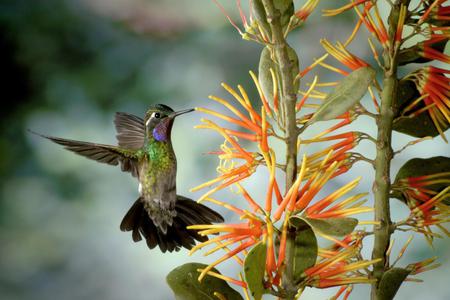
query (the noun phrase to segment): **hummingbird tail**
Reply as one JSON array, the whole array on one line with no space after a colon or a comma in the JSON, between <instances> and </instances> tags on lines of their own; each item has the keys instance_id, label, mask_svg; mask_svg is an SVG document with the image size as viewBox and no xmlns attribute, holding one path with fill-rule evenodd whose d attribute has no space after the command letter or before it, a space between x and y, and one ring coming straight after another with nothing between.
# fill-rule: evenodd
<instances>
[{"instance_id":1,"label":"hummingbird tail","mask_svg":"<svg viewBox=\"0 0 450 300\"><path fill-rule=\"evenodd\" d=\"M132 231L132 235L133 241L138 242L144 237L149 248L152 249L158 245L162 252L167 252L178 251L183 247L187 249L191 249L195 245L195 241L203 242L209 239L205 236L201 236L194 230L190 230L186 229L187 226L197 224L210 224L214 222L224 222L222 216L207 207L192 200L178 195L175 209L177 214L173 219L172 226L168 226L166 234L158 227L154 223L149 216L144 207L144 202L142 198L138 198L124 217L119 228L123 231Z\"/></svg>"}]
</instances>

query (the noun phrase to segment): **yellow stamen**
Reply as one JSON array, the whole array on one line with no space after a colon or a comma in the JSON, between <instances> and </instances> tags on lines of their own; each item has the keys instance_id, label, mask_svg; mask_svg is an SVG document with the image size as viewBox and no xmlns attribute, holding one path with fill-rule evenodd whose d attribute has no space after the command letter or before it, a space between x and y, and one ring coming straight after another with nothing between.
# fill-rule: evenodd
<instances>
[{"instance_id":1,"label":"yellow stamen","mask_svg":"<svg viewBox=\"0 0 450 300\"><path fill-rule=\"evenodd\" d=\"M232 238L229 240L225 242L221 242L215 247L209 250L203 254L203 256L207 256L223 248L233 244L237 243L237 242L247 238L246 236L242 236L237 238Z\"/></svg>"},{"instance_id":2,"label":"yellow stamen","mask_svg":"<svg viewBox=\"0 0 450 300\"><path fill-rule=\"evenodd\" d=\"M379 221L360 221L359 220L358 225L373 225L378 226L382 223Z\"/></svg>"},{"instance_id":3,"label":"yellow stamen","mask_svg":"<svg viewBox=\"0 0 450 300\"><path fill-rule=\"evenodd\" d=\"M344 46L348 46L353 40L355 37L358 31L362 24L362 20L360 19L359 19L354 28L351 34L348 38L344 44Z\"/></svg>"},{"instance_id":4,"label":"yellow stamen","mask_svg":"<svg viewBox=\"0 0 450 300\"><path fill-rule=\"evenodd\" d=\"M231 277L223 275L213 271L208 271L206 274L213 277L224 280L229 282L234 283L238 282L239 281ZM197 269L198 272L202 272L206 269ZM227 300L226 299L225 296L223 299ZM222 299L221 297L220 299Z\"/></svg>"},{"instance_id":5,"label":"yellow stamen","mask_svg":"<svg viewBox=\"0 0 450 300\"><path fill-rule=\"evenodd\" d=\"M244 294L245 298L245 300L251 300L249 295L248 293L248 289L244 287L242 287L243 289ZM244 281L244 279L241 272L240 274L239 272L239 279L242 281Z\"/></svg>"}]
</instances>

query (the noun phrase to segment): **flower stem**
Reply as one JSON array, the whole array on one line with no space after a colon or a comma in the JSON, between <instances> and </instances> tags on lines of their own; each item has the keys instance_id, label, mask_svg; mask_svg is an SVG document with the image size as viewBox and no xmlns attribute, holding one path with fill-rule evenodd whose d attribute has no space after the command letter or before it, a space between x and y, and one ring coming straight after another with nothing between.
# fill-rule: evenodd
<instances>
[{"instance_id":1,"label":"flower stem","mask_svg":"<svg viewBox=\"0 0 450 300\"><path fill-rule=\"evenodd\" d=\"M400 2L410 2L408 1L399 1L393 6L389 17L390 23L389 22L390 51L385 51L384 56L385 71L383 75L383 88L381 98L380 112L377 118L378 133L377 138L377 152L374 164L375 168L375 181L373 186L374 198L375 220L380 223L374 229L374 245L372 255L372 259L381 259L381 261L375 264L372 274L373 278L377 279L377 282L372 285L371 299L376 300L380 299L380 291L378 285L382 276L389 266L389 259L386 253L389 246L391 233L390 204L389 202L391 185L390 176L390 166L393 155L391 144L393 125L395 100L397 96L397 60L398 46L394 44L394 40L400 7Z\"/></svg>"},{"instance_id":2,"label":"flower stem","mask_svg":"<svg viewBox=\"0 0 450 300\"><path fill-rule=\"evenodd\" d=\"M297 92L294 88L294 79L292 69L293 67L288 54L288 44L284 36L280 20L280 12L275 8L273 0L262 0L266 13L268 22L270 26L272 34L271 41L276 60L279 66L282 88L282 102L284 109L286 123L285 133L286 155L286 191L291 187L296 178L297 172L297 147L296 145L299 132L296 123L296 112L295 108L297 99ZM294 299L298 289L294 280L293 263L295 240L295 231L289 231L286 242L285 268L282 280L285 299Z\"/></svg>"}]
</instances>

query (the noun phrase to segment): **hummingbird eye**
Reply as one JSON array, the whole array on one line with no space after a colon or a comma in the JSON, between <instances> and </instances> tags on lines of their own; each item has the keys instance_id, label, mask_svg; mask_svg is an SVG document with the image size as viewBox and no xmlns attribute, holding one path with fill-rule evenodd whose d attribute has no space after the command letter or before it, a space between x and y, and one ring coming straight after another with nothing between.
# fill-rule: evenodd
<instances>
[{"instance_id":1,"label":"hummingbird eye","mask_svg":"<svg viewBox=\"0 0 450 300\"><path fill-rule=\"evenodd\" d=\"M159 112L154 112L151 117L154 118L155 118L159 119L161 116Z\"/></svg>"}]
</instances>

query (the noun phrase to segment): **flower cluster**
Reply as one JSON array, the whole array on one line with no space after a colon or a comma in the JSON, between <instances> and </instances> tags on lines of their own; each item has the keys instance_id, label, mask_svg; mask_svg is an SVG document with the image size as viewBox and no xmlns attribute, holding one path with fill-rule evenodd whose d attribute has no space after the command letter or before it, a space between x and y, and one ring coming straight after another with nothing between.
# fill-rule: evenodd
<instances>
[{"instance_id":1,"label":"flower cluster","mask_svg":"<svg viewBox=\"0 0 450 300\"><path fill-rule=\"evenodd\" d=\"M294 215L312 219L343 218L360 213L371 212L372 208L363 206L366 200L360 200L367 194L358 194L341 199L357 186L359 178L339 188L326 196L317 197L330 179L348 170L353 158L347 151L354 147L362 135L358 133L337 134L333 136L321 137L334 130L328 131L311 140L300 141L299 145L314 142L340 140L337 144L319 152L303 156L296 179L292 186L283 194L276 178L276 169L285 167L278 163L269 138L280 139L275 131L277 108L276 98L266 99L261 90L260 84L252 72L251 74L260 96L261 113L255 109L242 86L238 86L239 93L228 85L222 84L224 88L233 98L234 103L240 106L240 110L233 106L230 101L213 96L208 97L226 108L233 116L204 108L196 109L226 122L224 127L206 119L202 119L203 124L195 127L202 129L211 129L221 134L225 141L219 151L210 152L219 158L218 176L192 190L198 190L218 184L200 197L198 201L206 201L225 207L239 216L241 222L237 223L214 225L199 224L188 228L198 230L200 235L218 234L209 240L194 247L191 252L207 247L213 247L205 253L205 256L221 250L225 251L224 255L201 271L200 280L206 275L219 276L211 270L217 265L231 258L235 259L239 264L243 264L247 250L259 242L263 242L267 251L265 269L267 286L278 286L284 269L284 260L286 253L286 239L290 218ZM356 270L370 265L374 261L352 261L356 248L350 251L346 247L336 261L321 262L316 269L305 271L304 284L322 288L353 283L367 282L367 275L365 282L360 275L344 280L345 276ZM242 184L260 165L268 167L269 183L264 201L252 197ZM249 210L242 209L230 204L230 200L220 201L211 197L216 191L231 186L246 202ZM239 279L221 277L245 288L247 284ZM257 147L253 150L248 150L242 146L241 141L249 142ZM317 231L324 238L336 241L333 237ZM346 114L345 120L350 119Z\"/></svg>"},{"instance_id":2,"label":"flower cluster","mask_svg":"<svg viewBox=\"0 0 450 300\"><path fill-rule=\"evenodd\" d=\"M420 94L420 97L411 103L405 110L407 112L413 110L418 104L423 102L423 107L414 111L415 116L425 111L427 111L437 129L444 140L446 140L443 131L450 125L450 107L449 94L450 78L445 75L450 74L450 70L448 70L431 66L427 66L416 71L408 75L405 79L410 80L414 82Z\"/></svg>"},{"instance_id":3,"label":"flower cluster","mask_svg":"<svg viewBox=\"0 0 450 300\"><path fill-rule=\"evenodd\" d=\"M434 237L439 237L440 235L432 231L431 226L437 226L446 236L450 236L448 230L441 224L449 221L450 211L448 204L448 199L450 199L450 185L438 192L432 188L437 184L446 184L450 183L450 172L445 172L436 174L414 177L410 177L402 179L394 186L394 190L401 192L411 212L407 220L398 224L411 227L416 231L422 233L431 245Z\"/></svg>"},{"instance_id":4,"label":"flower cluster","mask_svg":"<svg viewBox=\"0 0 450 300\"><path fill-rule=\"evenodd\" d=\"M362 139L378 142L368 134L355 131L345 131L345 127L361 115L367 115L379 121L381 116L368 111L359 101L367 91L370 95L375 109L380 114L379 96L385 101L382 88L369 61L354 54L348 48L361 27L365 27L371 35L368 41L374 60L386 74L396 73L389 59L399 54L405 41L418 32L429 35L427 39L416 46L418 58L450 62L449 57L436 49L434 45L447 39L449 35L448 27L436 24L448 20L449 9L440 1L422 1L413 15L404 4L396 4L398 14L388 31L375 0L354 0L340 8L325 10L324 15L333 16L353 9L359 17L353 31L344 43L322 39L321 43L326 53L302 70L294 66L288 76L279 69L290 60L293 66L298 60L295 53L277 51L274 45L294 28L304 22L317 5L318 0L308 0L300 10L293 12L293 7L277 7L278 15L265 16L273 3L252 0L248 17L237 0L240 17L244 28L240 29L227 14L228 19L245 39L257 41L265 46L261 57L259 78L250 71L259 99L254 102L241 84L235 88L223 83L222 87L228 92L230 99L210 96L211 100L219 104L220 110L196 108L217 121L203 118L196 128L213 130L224 138L219 150L208 153L218 156L217 176L190 191L208 189L198 200L221 206L238 216L239 222L220 224L198 224L187 227L210 239L192 248L191 253L204 249L206 256L223 250L223 255L208 266L200 270L199 281L209 274L249 289L249 282L243 280L247 258L262 246L264 255L261 264L263 289L277 295L285 291L281 279L292 272L289 258L304 241L309 253L295 280L299 294L307 287L325 288L340 287L332 299L348 299L354 284L377 282L376 272L370 271L370 265L381 266L382 273L392 267L388 259L392 246L375 259L366 261L361 253L363 238L374 233L355 229L358 225L382 225L382 220L361 222L351 216L374 211L372 207L365 206L365 193L351 194L359 182L357 178L329 192L325 187L332 179L346 172L358 161L366 161L375 166L375 161L353 151ZM430 186L450 179L447 173L401 179L392 186L392 192L401 192L412 212L406 221L391 224L393 228L404 226L421 233L430 241L439 234L432 231L431 226L436 226L449 235L441 223L448 222L449 211L446 202L450 197L450 187L435 192ZM448 99L449 70L428 65L403 78L415 83L421 97L406 104L405 111L415 115L427 111L441 135L450 122L450 103ZM266 170L268 184L263 186L265 196L261 199L252 195L246 188L249 179L259 168ZM344 77L340 82L321 82L317 75L304 87L298 82L316 67L322 67ZM237 278L229 277L214 272L213 267L233 258L244 270ZM301 133L317 121L337 120L338 122L312 137L306 138ZM413 275L432 267L433 259L407 266ZM279 160L276 148L277 142L284 142L290 151L285 162ZM279 183L280 171L296 170L284 189ZM228 187L233 193L224 200L217 200L215 193ZM323 149L310 153L307 146L314 143L326 144ZM316 236L333 243L327 248L319 247ZM414 26L413 35L404 37L404 26ZM338 103L341 107L328 114L328 104ZM298 153L298 165L292 165L289 155ZM327 61L327 57L334 59L343 66L338 67ZM377 43L384 55L379 56L373 40ZM403 255L409 240L401 251L397 260ZM287 85L293 86L296 91L287 91ZM294 132L296 140L289 138ZM286 84L286 77L293 81ZM351 93L358 94L352 100ZM423 100L423 105L416 107Z\"/></svg>"}]
</instances>

